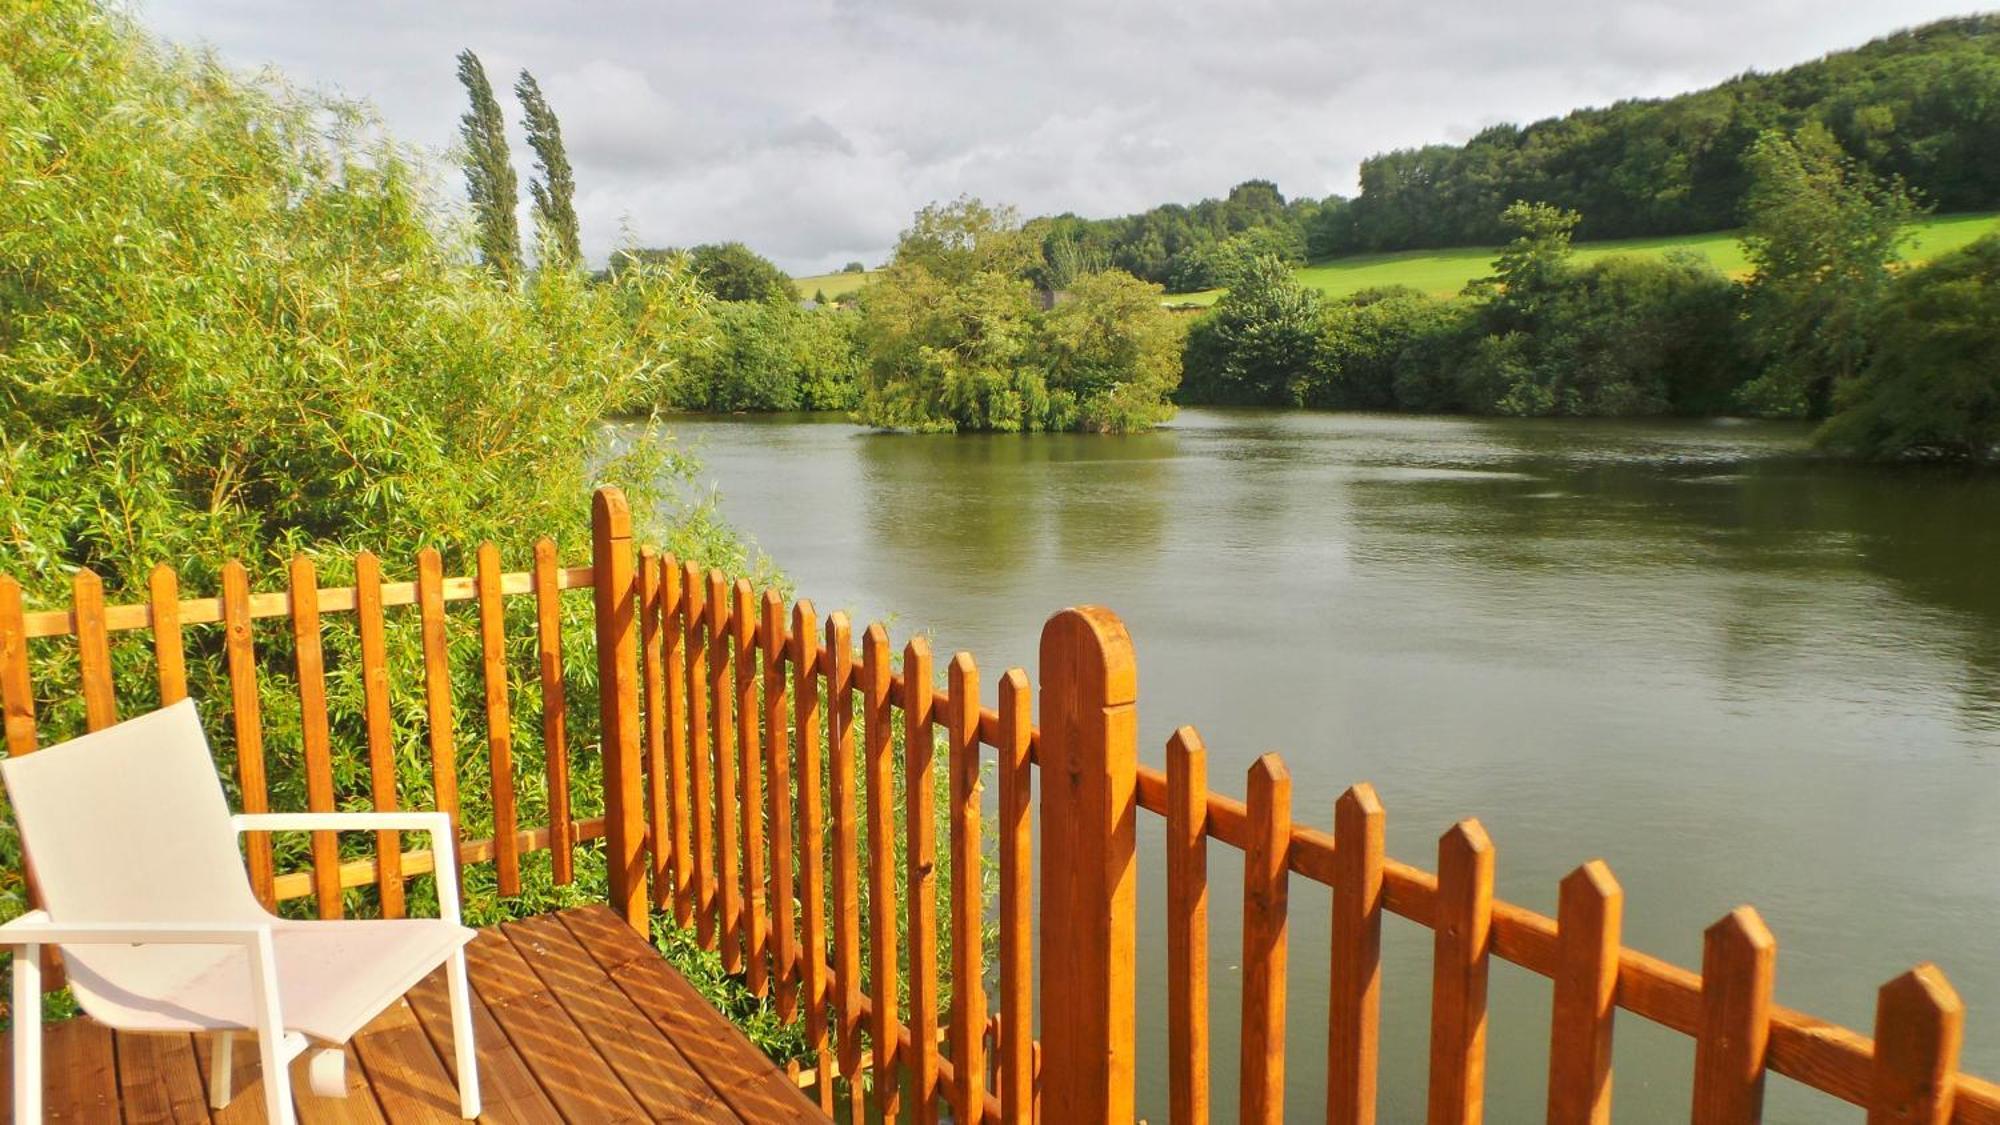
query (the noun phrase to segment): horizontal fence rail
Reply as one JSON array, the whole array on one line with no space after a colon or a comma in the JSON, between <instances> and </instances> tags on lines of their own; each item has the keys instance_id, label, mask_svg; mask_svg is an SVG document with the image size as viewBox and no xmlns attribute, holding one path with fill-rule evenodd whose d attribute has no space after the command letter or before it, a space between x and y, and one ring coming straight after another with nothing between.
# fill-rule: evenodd
<instances>
[{"instance_id":1,"label":"horizontal fence rail","mask_svg":"<svg viewBox=\"0 0 2000 1125\"><path fill-rule=\"evenodd\" d=\"M545 540L526 571L506 571L491 545L477 550L475 574L446 578L435 550L418 555L414 580L385 583L378 558L358 555L353 586L319 587L309 560L292 564L287 590L251 592L242 566L225 565L216 597L181 598L174 570L154 570L145 603L108 606L96 575L78 572L68 607L26 611L16 583L0 575L0 694L10 755L36 750L38 706L73 691L92 730L120 717L115 633L146 633L161 703L189 693L186 640L192 627L217 624L231 741L245 810L264 811L275 775L303 775L306 806L397 807L397 754L427 757L435 807L459 815L465 762L483 756L490 835L460 844L466 865L488 865L502 897L521 892L523 857L547 854L553 881L568 885L585 850L603 857L608 899L643 934L659 915L684 928L803 1033L808 1052L794 1070L827 1110L921 1121L1129 1121L1133 1118L1135 1012L1137 833L1164 833L1169 1119L1210 1120L1209 843L1242 852L1243 948L1237 1119L1282 1120L1287 1024L1325 1020L1328 1056L1290 1063L1324 1075L1328 1121L1376 1120L1382 917L1392 913L1433 931L1427 1113L1433 1123L1483 1120L1488 967L1496 957L1552 981L1547 1119L1560 1123L1608 1120L1616 1014L1627 1011L1694 1039L1693 1121L1756 1122L1769 1072L1867 1109L1869 1121L2000 1125L2000 1085L1958 1071L1963 1007L1938 968L1924 964L1882 986L1872 1038L1772 1002L1778 944L1753 908L1739 907L1706 931L1699 973L1622 944L1623 889L1602 861L1584 863L1561 882L1556 918L1494 898L1495 845L1476 819L1454 824L1439 838L1435 872L1384 855L1385 808L1366 784L1339 796L1332 832L1294 821L1290 774L1275 753L1249 767L1241 800L1211 789L1204 740L1190 727L1168 740L1163 771L1138 762L1136 668L1123 626L1106 610L1064 610L1044 628L1039 690L1019 668L1001 674L989 705L969 653L938 664L921 636L896 653L880 624L857 631L847 617L647 548L635 551L622 496L605 489L595 498L591 565L563 566ZM402 851L387 832L362 856L316 840L295 869L275 869L268 840L249 840L252 880L270 905L303 898L329 917L359 888L384 916L401 912L406 881L433 870L429 851ZM297 762L266 760L258 620L280 618L301 722ZM387 609L412 606L421 636L421 738L395 728L383 632ZM596 722L571 714L562 592L590 588ZM1299 951L1287 941L1292 877L1332 888L1331 948ZM364 685L359 747L337 746L326 717L329 667L356 663ZM1328 958L1328 994L1317 1010L1286 1012L1287 962L1296 955ZM35 684L30 643L71 645L75 683ZM479 641L476 690L455 692L447 638L469 628ZM533 608L532 675L506 632L508 599ZM354 615L354 651L327 652L326 620ZM521 795L546 792L546 824L517 824ZM482 720L484 747L459 747L460 711ZM1044 997L1061 996L1060 1019L1034 1019L1036 980ZM359 761L365 780L337 791L335 763ZM529 734L542 759L533 784L521 765ZM602 816L574 816L573 796L602 807ZM596 788L573 792L586 759ZM1038 889L1043 947L1031 948ZM446 611L472 602L472 622Z\"/></svg>"}]
</instances>

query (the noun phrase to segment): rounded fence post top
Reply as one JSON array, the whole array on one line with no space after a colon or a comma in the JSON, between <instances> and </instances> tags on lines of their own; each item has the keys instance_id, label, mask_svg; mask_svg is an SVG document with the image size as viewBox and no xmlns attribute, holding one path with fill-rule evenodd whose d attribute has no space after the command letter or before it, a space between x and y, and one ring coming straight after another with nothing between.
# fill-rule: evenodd
<instances>
[{"instance_id":1,"label":"rounded fence post top","mask_svg":"<svg viewBox=\"0 0 2000 1125\"><path fill-rule=\"evenodd\" d=\"M616 534L629 534L630 512L628 504L622 489L606 485L595 490L593 496L593 520L601 525L606 525Z\"/></svg>"},{"instance_id":2,"label":"rounded fence post top","mask_svg":"<svg viewBox=\"0 0 2000 1125\"><path fill-rule=\"evenodd\" d=\"M1130 704L1136 700L1136 658L1129 633L1119 616L1105 607L1085 605L1066 608L1052 615L1044 625L1040 643L1040 672L1046 693L1051 675L1082 676L1094 684L1101 684L1106 705Z\"/></svg>"}]
</instances>

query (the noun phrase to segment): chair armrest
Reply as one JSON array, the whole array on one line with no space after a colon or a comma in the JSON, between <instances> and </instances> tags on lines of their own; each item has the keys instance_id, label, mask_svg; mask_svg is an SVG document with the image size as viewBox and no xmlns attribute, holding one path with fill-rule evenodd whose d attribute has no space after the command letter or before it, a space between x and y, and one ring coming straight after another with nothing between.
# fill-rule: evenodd
<instances>
[{"instance_id":1,"label":"chair armrest","mask_svg":"<svg viewBox=\"0 0 2000 1125\"><path fill-rule=\"evenodd\" d=\"M39 944L87 945L234 945L255 949L271 932L267 923L223 923L201 924L141 922L93 923L54 923L44 911L32 911L0 926L0 947Z\"/></svg>"},{"instance_id":2,"label":"chair armrest","mask_svg":"<svg viewBox=\"0 0 2000 1125\"><path fill-rule=\"evenodd\" d=\"M391 812L352 812L235 814L231 819L235 832L372 830L421 831L430 833L438 889L440 917L454 924L460 924L461 914L454 836L449 814L433 811L395 811Z\"/></svg>"}]
</instances>

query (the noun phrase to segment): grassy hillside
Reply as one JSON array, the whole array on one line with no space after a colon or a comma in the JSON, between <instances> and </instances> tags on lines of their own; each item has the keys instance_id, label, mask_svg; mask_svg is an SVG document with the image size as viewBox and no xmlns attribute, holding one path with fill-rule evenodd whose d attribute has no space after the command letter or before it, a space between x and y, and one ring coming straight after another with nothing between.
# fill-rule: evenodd
<instances>
[{"instance_id":1,"label":"grassy hillside","mask_svg":"<svg viewBox=\"0 0 2000 1125\"><path fill-rule=\"evenodd\" d=\"M811 276L794 277L793 282L801 298L811 299L816 292L823 292L828 299L837 299L856 291L866 284L872 273L842 272Z\"/></svg>"},{"instance_id":2,"label":"grassy hillside","mask_svg":"<svg viewBox=\"0 0 2000 1125\"><path fill-rule=\"evenodd\" d=\"M1453 248L1345 256L1301 267L1297 272L1303 282L1336 300L1369 287L1405 285L1438 295L1455 294L1470 280L1489 274L1496 251L1491 248ZM1585 262L1617 254L1663 255L1676 249L1701 254L1722 271L1739 277L1749 269L1735 231L1708 234L1577 243L1577 258ZM1988 233L2000 232L2000 212L1927 217L1916 224L1915 237L1905 254L1910 261L1926 261L1959 248ZM1169 296L1169 304L1203 306L1214 303L1223 290Z\"/></svg>"}]
</instances>

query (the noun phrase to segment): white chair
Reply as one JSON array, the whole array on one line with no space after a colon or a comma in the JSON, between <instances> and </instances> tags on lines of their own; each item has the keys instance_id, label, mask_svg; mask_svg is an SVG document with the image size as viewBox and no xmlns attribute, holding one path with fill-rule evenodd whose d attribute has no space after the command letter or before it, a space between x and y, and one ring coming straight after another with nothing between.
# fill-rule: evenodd
<instances>
[{"instance_id":1,"label":"white chair","mask_svg":"<svg viewBox=\"0 0 2000 1125\"><path fill-rule=\"evenodd\" d=\"M426 812L231 815L193 703L184 702L0 765L43 907L0 926L0 944L13 950L13 1121L41 1121L40 948L59 945L72 991L87 1014L119 1031L215 1033L209 1100L219 1110L230 1100L232 1034L246 1030L257 1035L268 1121L290 1125L295 1119L287 1064L310 1047L312 1087L333 1096L345 1091L342 1044L441 964L447 967L461 1116L478 1117L480 1102L463 946L476 935L462 925L448 817ZM436 858L440 920L294 921L273 916L255 899L238 846L240 832L343 829L428 831Z\"/></svg>"}]
</instances>

